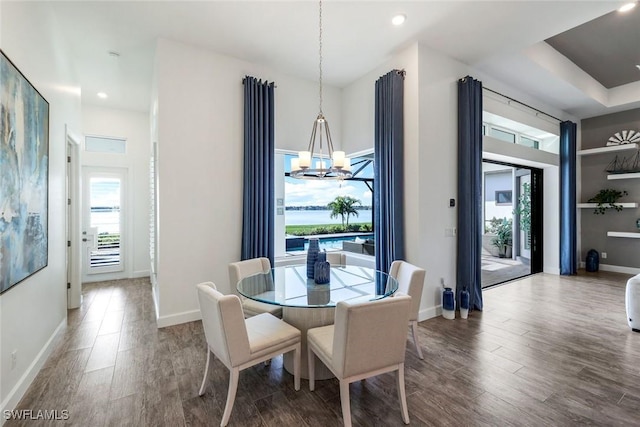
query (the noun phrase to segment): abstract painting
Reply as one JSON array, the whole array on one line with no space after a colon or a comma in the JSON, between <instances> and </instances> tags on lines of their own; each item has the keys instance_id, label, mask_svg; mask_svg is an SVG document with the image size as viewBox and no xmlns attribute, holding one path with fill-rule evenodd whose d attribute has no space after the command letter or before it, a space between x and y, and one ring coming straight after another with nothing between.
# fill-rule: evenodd
<instances>
[{"instance_id":1,"label":"abstract painting","mask_svg":"<svg viewBox=\"0 0 640 427\"><path fill-rule=\"evenodd\" d=\"M18 283L47 266L48 260L48 178L49 156L49 104L0 49L0 293L4 292Z\"/></svg>"}]
</instances>

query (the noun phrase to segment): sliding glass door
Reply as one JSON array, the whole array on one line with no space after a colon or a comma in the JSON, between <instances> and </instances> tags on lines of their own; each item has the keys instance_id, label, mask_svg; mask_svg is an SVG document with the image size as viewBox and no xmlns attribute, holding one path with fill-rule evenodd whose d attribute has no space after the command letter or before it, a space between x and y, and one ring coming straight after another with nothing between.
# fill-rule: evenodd
<instances>
[{"instance_id":1,"label":"sliding glass door","mask_svg":"<svg viewBox=\"0 0 640 427\"><path fill-rule=\"evenodd\" d=\"M483 215L484 227L482 239L482 288L495 285L534 273L542 271L542 170L503 163L484 161L483 166Z\"/></svg>"}]
</instances>

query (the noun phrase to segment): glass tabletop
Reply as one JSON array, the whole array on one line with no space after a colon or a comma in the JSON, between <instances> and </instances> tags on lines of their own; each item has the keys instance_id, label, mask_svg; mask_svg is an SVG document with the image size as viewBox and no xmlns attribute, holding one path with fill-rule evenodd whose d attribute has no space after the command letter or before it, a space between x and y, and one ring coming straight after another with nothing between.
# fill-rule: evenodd
<instances>
[{"instance_id":1,"label":"glass tabletop","mask_svg":"<svg viewBox=\"0 0 640 427\"><path fill-rule=\"evenodd\" d=\"M396 280L385 273L370 268L357 266L330 266L330 284L319 285L306 277L306 264L304 265L292 265L273 268L270 272L257 274L243 278L237 283L237 290L243 296L260 302L289 307L335 307L338 302L350 300L372 300L384 298L393 294L399 288Z\"/></svg>"}]
</instances>

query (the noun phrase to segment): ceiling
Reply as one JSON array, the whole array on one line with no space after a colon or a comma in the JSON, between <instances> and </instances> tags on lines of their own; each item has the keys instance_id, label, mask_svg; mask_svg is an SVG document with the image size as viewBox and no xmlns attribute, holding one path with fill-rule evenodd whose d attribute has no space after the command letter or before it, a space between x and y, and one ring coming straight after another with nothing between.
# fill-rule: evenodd
<instances>
[{"instance_id":1,"label":"ceiling","mask_svg":"<svg viewBox=\"0 0 640 427\"><path fill-rule=\"evenodd\" d=\"M600 83L607 89L635 82L640 81L640 26L640 6L624 14L614 11L550 38L545 41Z\"/></svg>"},{"instance_id":2,"label":"ceiling","mask_svg":"<svg viewBox=\"0 0 640 427\"><path fill-rule=\"evenodd\" d=\"M619 39L613 36L624 24L605 16L609 23L592 25L594 19L612 12L624 2L615 0L559 1L358 1L326 0L323 4L323 73L326 84L344 87L416 41L474 67L479 72L529 95L533 99L582 118L640 106L640 69L630 90L606 86L619 80L603 80L607 84L595 82L601 78L593 69L605 61L610 66L600 68L617 74L625 57L638 53L637 44L627 43L630 52L604 57L602 52L587 54L588 61L572 63L543 41L549 39L568 55L577 55L591 48L605 50L624 47ZM194 45L254 63L262 64L305 79L318 80L318 4L314 1L263 1L65 1L43 2L52 8L70 43L82 89L83 103L148 112L151 89L155 40L160 37ZM596 36L598 42L578 44L589 32L605 31L606 36ZM389 20L397 13L407 14L407 21L401 27L394 27ZM109 93L109 99L99 100L95 94L101 91ZM636 20L634 41L638 40L637 10L634 14ZM567 46L578 46L572 54ZM633 79L633 72L630 76L613 78ZM118 52L119 56L108 55L110 51Z\"/></svg>"}]
</instances>

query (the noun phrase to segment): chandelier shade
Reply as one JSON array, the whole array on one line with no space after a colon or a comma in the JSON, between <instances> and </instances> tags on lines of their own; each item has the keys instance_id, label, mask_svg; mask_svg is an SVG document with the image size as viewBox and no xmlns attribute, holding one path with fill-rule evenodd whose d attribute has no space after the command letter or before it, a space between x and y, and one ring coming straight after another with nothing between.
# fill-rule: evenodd
<instances>
[{"instance_id":1,"label":"chandelier shade","mask_svg":"<svg viewBox=\"0 0 640 427\"><path fill-rule=\"evenodd\" d=\"M297 158L291 159L291 169L290 176L294 178L303 179L344 179L352 177L350 159L346 156L344 151L335 151L333 145L330 132L329 125L323 114L322 105L322 1L320 0L319 5L319 113L313 124L312 132L307 151L300 151Z\"/></svg>"}]
</instances>

